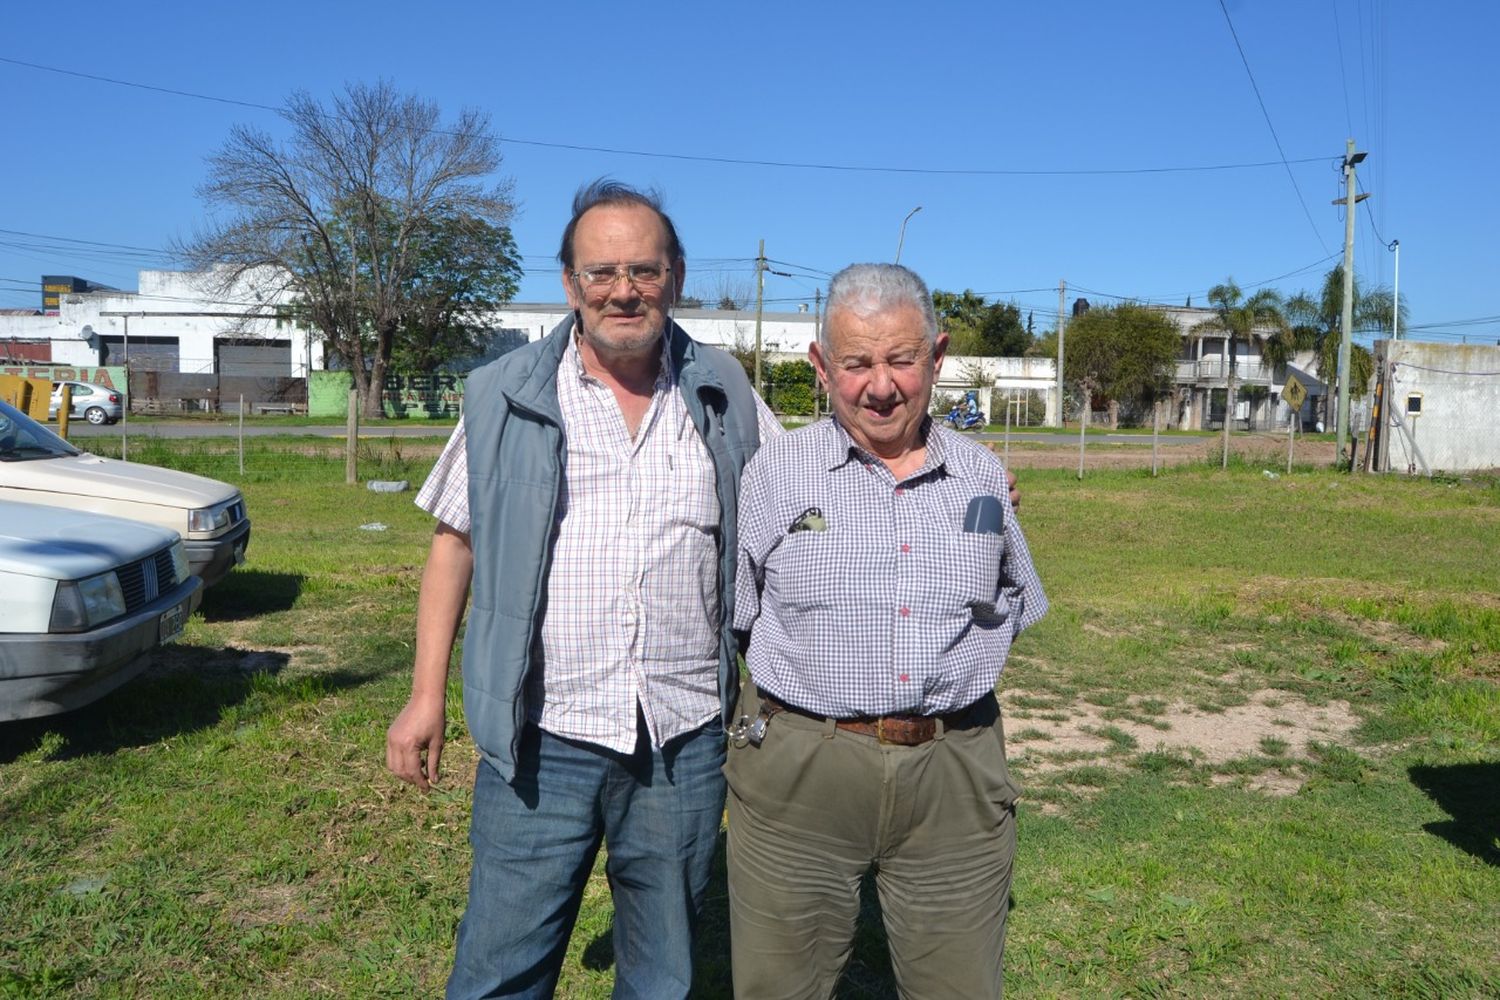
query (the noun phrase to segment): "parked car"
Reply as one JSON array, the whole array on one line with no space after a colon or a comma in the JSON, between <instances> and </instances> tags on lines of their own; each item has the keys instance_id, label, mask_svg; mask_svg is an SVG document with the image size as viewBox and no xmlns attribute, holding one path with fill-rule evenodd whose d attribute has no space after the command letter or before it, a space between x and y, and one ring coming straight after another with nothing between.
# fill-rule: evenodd
<instances>
[{"instance_id":1,"label":"parked car","mask_svg":"<svg viewBox=\"0 0 1500 1000\"><path fill-rule=\"evenodd\" d=\"M185 547L176 533L157 526L92 513L0 500L0 661L0 722L60 713L85 705L123 684L149 665L148 653L182 634L184 623L201 601L203 582L189 573Z\"/></svg>"},{"instance_id":2,"label":"parked car","mask_svg":"<svg viewBox=\"0 0 1500 1000\"><path fill-rule=\"evenodd\" d=\"M96 384L77 381L53 381L48 416L49 421L57 419L61 403L63 386L71 387L70 418L83 418L95 425L118 422L122 416L124 397L118 390Z\"/></svg>"},{"instance_id":3,"label":"parked car","mask_svg":"<svg viewBox=\"0 0 1500 1000\"><path fill-rule=\"evenodd\" d=\"M83 452L17 409L0 400L0 499L84 510L156 524L183 536L190 571L210 586L244 560L251 527L241 493L231 485L205 477L149 465L106 458Z\"/></svg>"}]
</instances>

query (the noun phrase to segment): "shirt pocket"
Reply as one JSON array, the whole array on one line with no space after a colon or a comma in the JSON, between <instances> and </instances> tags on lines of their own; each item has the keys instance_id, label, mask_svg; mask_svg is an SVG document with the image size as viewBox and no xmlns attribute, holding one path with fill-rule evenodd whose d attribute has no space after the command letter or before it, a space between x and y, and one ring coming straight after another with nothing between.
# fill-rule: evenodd
<instances>
[{"instance_id":1,"label":"shirt pocket","mask_svg":"<svg viewBox=\"0 0 1500 1000\"><path fill-rule=\"evenodd\" d=\"M825 612L832 609L838 599L837 583L844 574L840 567L841 532L826 531L799 531L787 535L767 562L767 586L774 591L778 604L798 613Z\"/></svg>"},{"instance_id":2,"label":"shirt pocket","mask_svg":"<svg viewBox=\"0 0 1500 1000\"><path fill-rule=\"evenodd\" d=\"M992 627L1003 623L1009 615L1008 603L1000 593L999 585L1001 565L1004 553L1004 540L1001 534L961 532L949 541L949 571L946 577L950 601L960 612L969 615L978 627Z\"/></svg>"}]
</instances>

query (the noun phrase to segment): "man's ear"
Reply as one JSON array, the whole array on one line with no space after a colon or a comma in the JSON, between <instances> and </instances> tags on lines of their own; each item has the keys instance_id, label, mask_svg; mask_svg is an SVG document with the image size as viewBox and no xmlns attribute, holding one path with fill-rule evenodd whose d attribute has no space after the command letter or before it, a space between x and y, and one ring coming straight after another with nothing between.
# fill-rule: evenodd
<instances>
[{"instance_id":1,"label":"man's ear","mask_svg":"<svg viewBox=\"0 0 1500 1000\"><path fill-rule=\"evenodd\" d=\"M564 265L561 272L561 280L564 288L566 300L571 310L577 312L580 307L577 295L577 285L568 266Z\"/></svg>"},{"instance_id":2,"label":"man's ear","mask_svg":"<svg viewBox=\"0 0 1500 1000\"><path fill-rule=\"evenodd\" d=\"M672 285L673 293L671 302L667 304L673 308L681 299L685 284L686 268L684 259L679 257L673 264L672 273L673 278Z\"/></svg>"},{"instance_id":3,"label":"man's ear","mask_svg":"<svg viewBox=\"0 0 1500 1000\"><path fill-rule=\"evenodd\" d=\"M808 353L809 360L813 367L821 384L825 391L830 387L825 363L818 340L814 339L809 345Z\"/></svg>"}]
</instances>

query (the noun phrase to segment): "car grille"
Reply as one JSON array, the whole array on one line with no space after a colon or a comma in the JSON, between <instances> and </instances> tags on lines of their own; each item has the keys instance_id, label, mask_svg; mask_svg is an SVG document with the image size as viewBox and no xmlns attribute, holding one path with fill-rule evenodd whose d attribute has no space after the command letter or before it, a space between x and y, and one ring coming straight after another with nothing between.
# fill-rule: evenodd
<instances>
[{"instance_id":1,"label":"car grille","mask_svg":"<svg viewBox=\"0 0 1500 1000\"><path fill-rule=\"evenodd\" d=\"M245 517L245 508L242 500L236 502L227 508L229 519L229 526L235 525L241 522Z\"/></svg>"},{"instance_id":2,"label":"car grille","mask_svg":"<svg viewBox=\"0 0 1500 1000\"><path fill-rule=\"evenodd\" d=\"M172 553L168 547L143 560L118 567L116 571L125 600L127 615L155 600L163 592L171 590L175 585Z\"/></svg>"}]
</instances>

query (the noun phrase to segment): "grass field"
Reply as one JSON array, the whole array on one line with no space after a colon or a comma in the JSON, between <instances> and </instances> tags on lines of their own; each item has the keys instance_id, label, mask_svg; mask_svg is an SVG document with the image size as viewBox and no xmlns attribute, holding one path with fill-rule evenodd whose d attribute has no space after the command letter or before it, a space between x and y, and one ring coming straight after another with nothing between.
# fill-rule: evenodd
<instances>
[{"instance_id":1,"label":"grass field","mask_svg":"<svg viewBox=\"0 0 1500 1000\"><path fill-rule=\"evenodd\" d=\"M1009 994L1018 997L1483 997L1500 995L1500 587L1500 487L1494 480L1438 482L1302 471L1273 480L1243 462L1223 473L1201 461L1163 473L1024 471L1022 520L1054 606L1047 620L1019 641L1001 686L1014 767L1025 788L1007 956ZM417 581L432 524L403 496L344 486L340 443L255 438L242 477L223 443L132 441L131 456L242 482L255 526L247 564L211 591L183 637L141 678L92 707L66 716L0 727L0 997L429 996L440 993L466 891L468 791L474 761L454 683L444 786L425 798L383 772L384 729L407 695ZM601 871L591 884L569 954L562 996L607 997L611 982L610 905ZM871 897L844 995L894 997ZM723 873L712 888L701 959L701 996L729 997ZM432 455L367 444L362 475L420 481Z\"/></svg>"}]
</instances>

